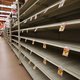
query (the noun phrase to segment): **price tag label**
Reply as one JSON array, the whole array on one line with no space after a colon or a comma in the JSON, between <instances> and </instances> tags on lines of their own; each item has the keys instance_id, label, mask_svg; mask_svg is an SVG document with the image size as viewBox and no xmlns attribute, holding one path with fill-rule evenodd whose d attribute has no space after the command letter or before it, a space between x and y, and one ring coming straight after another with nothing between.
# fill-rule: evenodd
<instances>
[{"instance_id":1,"label":"price tag label","mask_svg":"<svg viewBox=\"0 0 80 80\"><path fill-rule=\"evenodd\" d=\"M30 21L32 21L32 17L31 16Z\"/></svg>"},{"instance_id":2,"label":"price tag label","mask_svg":"<svg viewBox=\"0 0 80 80\"><path fill-rule=\"evenodd\" d=\"M47 9L43 11L45 12L43 13L45 13L49 10Z\"/></svg>"},{"instance_id":3,"label":"price tag label","mask_svg":"<svg viewBox=\"0 0 80 80\"><path fill-rule=\"evenodd\" d=\"M30 64L32 62L30 61L27 63Z\"/></svg>"},{"instance_id":4,"label":"price tag label","mask_svg":"<svg viewBox=\"0 0 80 80\"><path fill-rule=\"evenodd\" d=\"M27 42L26 38L25 41L26 42Z\"/></svg>"},{"instance_id":5,"label":"price tag label","mask_svg":"<svg viewBox=\"0 0 80 80\"><path fill-rule=\"evenodd\" d=\"M61 0L58 8L64 7L63 6L66 0Z\"/></svg>"},{"instance_id":6,"label":"price tag label","mask_svg":"<svg viewBox=\"0 0 80 80\"><path fill-rule=\"evenodd\" d=\"M47 62L44 58L43 63L46 64L47 64Z\"/></svg>"},{"instance_id":7,"label":"price tag label","mask_svg":"<svg viewBox=\"0 0 80 80\"><path fill-rule=\"evenodd\" d=\"M63 70L60 68L58 68L58 75L63 76Z\"/></svg>"},{"instance_id":8,"label":"price tag label","mask_svg":"<svg viewBox=\"0 0 80 80\"><path fill-rule=\"evenodd\" d=\"M32 42L33 46L34 44L34 39Z\"/></svg>"},{"instance_id":9,"label":"price tag label","mask_svg":"<svg viewBox=\"0 0 80 80\"><path fill-rule=\"evenodd\" d=\"M26 20L23 22L26 23Z\"/></svg>"},{"instance_id":10,"label":"price tag label","mask_svg":"<svg viewBox=\"0 0 80 80\"><path fill-rule=\"evenodd\" d=\"M28 30L25 31L28 33Z\"/></svg>"},{"instance_id":11,"label":"price tag label","mask_svg":"<svg viewBox=\"0 0 80 80\"><path fill-rule=\"evenodd\" d=\"M32 53L32 51L30 51L30 56Z\"/></svg>"},{"instance_id":12,"label":"price tag label","mask_svg":"<svg viewBox=\"0 0 80 80\"><path fill-rule=\"evenodd\" d=\"M22 34L24 32L22 29Z\"/></svg>"},{"instance_id":13,"label":"price tag label","mask_svg":"<svg viewBox=\"0 0 80 80\"><path fill-rule=\"evenodd\" d=\"M59 29L59 32L63 32L65 29L65 24L62 24Z\"/></svg>"},{"instance_id":14,"label":"price tag label","mask_svg":"<svg viewBox=\"0 0 80 80\"><path fill-rule=\"evenodd\" d=\"M65 47L63 50L63 54L61 55L68 57L69 53L69 51L70 51L68 47Z\"/></svg>"},{"instance_id":15,"label":"price tag label","mask_svg":"<svg viewBox=\"0 0 80 80\"><path fill-rule=\"evenodd\" d=\"M37 28L35 28L34 32L38 31L37 30Z\"/></svg>"},{"instance_id":16,"label":"price tag label","mask_svg":"<svg viewBox=\"0 0 80 80\"><path fill-rule=\"evenodd\" d=\"M35 15L35 19L37 19L37 15Z\"/></svg>"},{"instance_id":17,"label":"price tag label","mask_svg":"<svg viewBox=\"0 0 80 80\"><path fill-rule=\"evenodd\" d=\"M35 64L33 68L35 71L36 67Z\"/></svg>"},{"instance_id":18,"label":"price tag label","mask_svg":"<svg viewBox=\"0 0 80 80\"><path fill-rule=\"evenodd\" d=\"M43 48L46 49L47 48L46 44L43 44Z\"/></svg>"}]
</instances>

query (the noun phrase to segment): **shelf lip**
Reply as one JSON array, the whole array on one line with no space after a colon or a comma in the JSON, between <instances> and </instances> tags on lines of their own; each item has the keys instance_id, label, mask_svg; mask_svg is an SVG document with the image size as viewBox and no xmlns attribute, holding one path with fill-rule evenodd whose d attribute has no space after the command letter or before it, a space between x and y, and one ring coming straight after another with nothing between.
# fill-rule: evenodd
<instances>
[{"instance_id":1,"label":"shelf lip","mask_svg":"<svg viewBox=\"0 0 80 80\"><path fill-rule=\"evenodd\" d=\"M15 46L15 48L19 50L19 48L15 43L11 43Z\"/></svg>"},{"instance_id":2,"label":"shelf lip","mask_svg":"<svg viewBox=\"0 0 80 80\"><path fill-rule=\"evenodd\" d=\"M18 26L18 24L14 25L13 24L12 29Z\"/></svg>"},{"instance_id":3,"label":"shelf lip","mask_svg":"<svg viewBox=\"0 0 80 80\"><path fill-rule=\"evenodd\" d=\"M43 76L40 74L40 75L37 74L41 73L41 71L40 72L38 70L34 70L32 69L33 66L32 67L30 65L26 64L27 62L23 58L21 58L21 61L23 65L23 64L27 71L28 71L31 76L34 80L38 80L39 79L39 80L49 80L47 77ZM35 71L37 71L36 73ZM32 72L34 72L32 73ZM32 70L32 71L31 70ZM34 73L34 74L33 74ZM37 76L36 75L37 75ZM37 78L36 77L37 77Z\"/></svg>"},{"instance_id":4,"label":"shelf lip","mask_svg":"<svg viewBox=\"0 0 80 80\"><path fill-rule=\"evenodd\" d=\"M17 43L19 43L17 40L13 39L10 39Z\"/></svg>"},{"instance_id":5,"label":"shelf lip","mask_svg":"<svg viewBox=\"0 0 80 80\"><path fill-rule=\"evenodd\" d=\"M38 63L40 63L42 62L38 60L38 62L34 57L32 60L29 58L33 56L29 55L30 54L28 52L24 51L23 51L22 47L20 50L24 56L30 60L31 60L31 62L34 62L35 60L36 67ZM28 54L26 54L27 52Z\"/></svg>"},{"instance_id":6,"label":"shelf lip","mask_svg":"<svg viewBox=\"0 0 80 80\"><path fill-rule=\"evenodd\" d=\"M12 30L14 31L10 31L13 32L18 32L18 30Z\"/></svg>"},{"instance_id":7,"label":"shelf lip","mask_svg":"<svg viewBox=\"0 0 80 80\"><path fill-rule=\"evenodd\" d=\"M41 64L37 62L36 64L33 60L30 59L32 58L29 58L29 54L25 54L26 52L22 50L21 51L25 57L26 56L33 64L35 64L36 67L41 70L39 65L37 64ZM45 71L41 71L50 79L54 79L52 78L50 78L50 74L47 74L43 72ZM40 62L41 62L41 61L40 60ZM47 73L48 73L48 72L47 71Z\"/></svg>"},{"instance_id":8,"label":"shelf lip","mask_svg":"<svg viewBox=\"0 0 80 80\"><path fill-rule=\"evenodd\" d=\"M54 65L58 67L62 67L64 71L65 71L73 76L77 78L80 79L80 77L79 77L80 75L75 73L75 71L74 72L68 69L67 69L67 66L63 65L60 66L60 63L59 62L57 63L57 62L53 62L56 61L56 59L55 60L50 60L50 57L49 56L45 57L45 55L44 55L44 51L42 55L37 53L37 51L32 50L33 48L28 45L26 45L26 44L20 43L22 46L25 47L26 49L30 50L41 57L45 59ZM39 50L35 48L35 50ZM39 53L41 53L40 51ZM44 55L44 56L43 55ZM63 62L62 62L63 63ZM59 63L59 64L58 63Z\"/></svg>"},{"instance_id":9,"label":"shelf lip","mask_svg":"<svg viewBox=\"0 0 80 80\"><path fill-rule=\"evenodd\" d=\"M14 48L15 46L12 44L13 46L11 46L11 48L19 59L19 55L16 49ZM14 47L13 46L14 46Z\"/></svg>"},{"instance_id":10,"label":"shelf lip","mask_svg":"<svg viewBox=\"0 0 80 80\"><path fill-rule=\"evenodd\" d=\"M35 59L35 57L33 57L30 55L29 54L28 55L27 52L21 49L21 51L24 56L27 57L32 63L35 64L35 66L42 71L48 78L52 80L58 80L55 78L55 75L57 76L58 79L60 78L58 75L55 71L53 67L53 73L52 70L50 70L50 68L52 68L52 67L51 67L50 66L48 67L48 65L46 66L46 70L43 67L45 67L45 65L43 65L43 63L39 60L37 62L35 62L38 59L34 60ZM49 69L50 71L51 71L51 74L47 70ZM33 59L30 58L29 56L31 56ZM38 62L40 62L38 63ZM56 74L54 75L54 74ZM50 67L50 68L49 67ZM57 71L57 70L56 70Z\"/></svg>"},{"instance_id":11,"label":"shelf lip","mask_svg":"<svg viewBox=\"0 0 80 80\"><path fill-rule=\"evenodd\" d=\"M26 15L26 12L32 8L36 3L40 1L41 0L36 0L25 12L23 12L21 16L20 15L20 19L25 13Z\"/></svg>"},{"instance_id":12,"label":"shelf lip","mask_svg":"<svg viewBox=\"0 0 80 80\"><path fill-rule=\"evenodd\" d=\"M80 51L79 47L80 45L79 46L76 45L75 44L73 45L66 42L65 43L62 41L58 42L60 41L54 41L53 39L53 41L41 39L28 37L20 37L20 38L32 41L44 44L49 45L56 47L63 48L68 47L70 50L80 52ZM76 48L77 46L78 48ZM72 46L71 47L71 45L72 45Z\"/></svg>"},{"instance_id":13,"label":"shelf lip","mask_svg":"<svg viewBox=\"0 0 80 80\"><path fill-rule=\"evenodd\" d=\"M33 27L29 28L22 29L19 31L29 30L40 29L53 28L57 28L61 26L61 25L65 25L65 27L68 25L80 24L80 19L75 19L77 20L72 20L63 22L51 24L40 26Z\"/></svg>"},{"instance_id":14,"label":"shelf lip","mask_svg":"<svg viewBox=\"0 0 80 80\"><path fill-rule=\"evenodd\" d=\"M12 35L10 36L19 37L16 35Z\"/></svg>"}]
</instances>

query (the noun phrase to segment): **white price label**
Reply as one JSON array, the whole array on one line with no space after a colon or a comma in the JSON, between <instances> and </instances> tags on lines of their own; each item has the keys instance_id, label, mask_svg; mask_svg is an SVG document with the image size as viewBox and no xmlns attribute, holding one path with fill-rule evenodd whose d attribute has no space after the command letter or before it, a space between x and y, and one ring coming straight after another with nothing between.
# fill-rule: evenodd
<instances>
[{"instance_id":1,"label":"white price label","mask_svg":"<svg viewBox=\"0 0 80 80\"><path fill-rule=\"evenodd\" d=\"M47 9L43 11L45 12L43 13L45 13L49 10Z\"/></svg>"},{"instance_id":2,"label":"white price label","mask_svg":"<svg viewBox=\"0 0 80 80\"><path fill-rule=\"evenodd\" d=\"M28 33L28 30L25 31Z\"/></svg>"},{"instance_id":3,"label":"white price label","mask_svg":"<svg viewBox=\"0 0 80 80\"><path fill-rule=\"evenodd\" d=\"M66 0L61 0L58 8L64 7L63 6Z\"/></svg>"},{"instance_id":4,"label":"white price label","mask_svg":"<svg viewBox=\"0 0 80 80\"><path fill-rule=\"evenodd\" d=\"M23 34L23 29L22 32Z\"/></svg>"},{"instance_id":5,"label":"white price label","mask_svg":"<svg viewBox=\"0 0 80 80\"><path fill-rule=\"evenodd\" d=\"M37 15L35 15L35 19L37 19Z\"/></svg>"},{"instance_id":6,"label":"white price label","mask_svg":"<svg viewBox=\"0 0 80 80\"><path fill-rule=\"evenodd\" d=\"M46 44L43 44L43 48L46 49L47 48Z\"/></svg>"},{"instance_id":7,"label":"white price label","mask_svg":"<svg viewBox=\"0 0 80 80\"><path fill-rule=\"evenodd\" d=\"M27 63L30 64L32 62L30 61Z\"/></svg>"},{"instance_id":8,"label":"white price label","mask_svg":"<svg viewBox=\"0 0 80 80\"><path fill-rule=\"evenodd\" d=\"M46 64L47 64L47 62L44 58L43 63Z\"/></svg>"},{"instance_id":9,"label":"white price label","mask_svg":"<svg viewBox=\"0 0 80 80\"><path fill-rule=\"evenodd\" d=\"M35 71L36 67L35 64L33 68Z\"/></svg>"},{"instance_id":10,"label":"white price label","mask_svg":"<svg viewBox=\"0 0 80 80\"><path fill-rule=\"evenodd\" d=\"M59 29L60 32L63 32L65 29L65 24L62 24Z\"/></svg>"},{"instance_id":11,"label":"white price label","mask_svg":"<svg viewBox=\"0 0 80 80\"><path fill-rule=\"evenodd\" d=\"M37 28L35 28L34 32L38 31L37 30Z\"/></svg>"},{"instance_id":12,"label":"white price label","mask_svg":"<svg viewBox=\"0 0 80 80\"><path fill-rule=\"evenodd\" d=\"M26 38L25 41L26 42L27 42Z\"/></svg>"},{"instance_id":13,"label":"white price label","mask_svg":"<svg viewBox=\"0 0 80 80\"><path fill-rule=\"evenodd\" d=\"M30 21L32 21L32 17L31 16Z\"/></svg>"},{"instance_id":14,"label":"white price label","mask_svg":"<svg viewBox=\"0 0 80 80\"><path fill-rule=\"evenodd\" d=\"M34 39L32 42L33 46L34 44Z\"/></svg>"}]
</instances>

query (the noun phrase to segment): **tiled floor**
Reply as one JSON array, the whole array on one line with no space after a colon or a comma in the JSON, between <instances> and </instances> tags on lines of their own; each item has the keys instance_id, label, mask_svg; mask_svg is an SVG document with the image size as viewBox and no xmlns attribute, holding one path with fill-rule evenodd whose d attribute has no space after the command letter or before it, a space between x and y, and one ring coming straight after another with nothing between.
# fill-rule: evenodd
<instances>
[{"instance_id":1,"label":"tiled floor","mask_svg":"<svg viewBox=\"0 0 80 80\"><path fill-rule=\"evenodd\" d=\"M31 80L31 78L27 72L24 68L23 66L19 65L18 59L17 58L13 52L10 48L7 43L4 39L0 37L0 80Z\"/></svg>"}]
</instances>

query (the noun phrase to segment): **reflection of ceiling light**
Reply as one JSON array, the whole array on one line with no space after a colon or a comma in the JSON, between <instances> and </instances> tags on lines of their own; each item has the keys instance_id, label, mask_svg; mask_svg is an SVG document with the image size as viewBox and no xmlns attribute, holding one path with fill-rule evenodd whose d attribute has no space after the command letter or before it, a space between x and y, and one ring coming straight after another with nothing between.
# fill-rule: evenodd
<instances>
[{"instance_id":1,"label":"reflection of ceiling light","mask_svg":"<svg viewBox=\"0 0 80 80\"><path fill-rule=\"evenodd\" d=\"M13 8L10 6L0 4L0 7L9 8Z\"/></svg>"},{"instance_id":2,"label":"reflection of ceiling light","mask_svg":"<svg viewBox=\"0 0 80 80\"><path fill-rule=\"evenodd\" d=\"M8 17L10 15L6 15L0 14L1 17Z\"/></svg>"},{"instance_id":3,"label":"reflection of ceiling light","mask_svg":"<svg viewBox=\"0 0 80 80\"><path fill-rule=\"evenodd\" d=\"M5 18L0 18L0 21L5 21L7 19Z\"/></svg>"},{"instance_id":4,"label":"reflection of ceiling light","mask_svg":"<svg viewBox=\"0 0 80 80\"><path fill-rule=\"evenodd\" d=\"M4 17L9 17L9 15L4 15L0 14L0 19ZM17 18L17 16L12 16L13 18Z\"/></svg>"},{"instance_id":5,"label":"reflection of ceiling light","mask_svg":"<svg viewBox=\"0 0 80 80\"><path fill-rule=\"evenodd\" d=\"M0 10L1 13L9 13L10 14L12 12L6 11L4 11Z\"/></svg>"}]
</instances>

